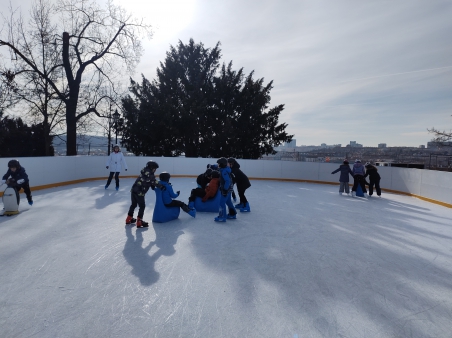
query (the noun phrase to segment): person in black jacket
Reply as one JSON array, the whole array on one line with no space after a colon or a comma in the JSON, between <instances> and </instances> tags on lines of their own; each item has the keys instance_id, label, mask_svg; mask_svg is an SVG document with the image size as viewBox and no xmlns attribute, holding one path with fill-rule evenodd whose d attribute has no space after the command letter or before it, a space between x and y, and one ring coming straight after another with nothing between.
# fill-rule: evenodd
<instances>
[{"instance_id":1,"label":"person in black jacket","mask_svg":"<svg viewBox=\"0 0 452 338\"><path fill-rule=\"evenodd\" d=\"M205 190L206 187L211 180L212 178L212 171L214 171L210 168L207 168L205 172L206 173L201 174L198 176L196 181L198 186L198 188Z\"/></svg>"},{"instance_id":2,"label":"person in black jacket","mask_svg":"<svg viewBox=\"0 0 452 338\"><path fill-rule=\"evenodd\" d=\"M25 168L21 166L18 160L14 159L8 162L8 169L7 173L3 177L1 183L2 184L6 183L9 186L15 188L19 193L22 188L24 190L29 205L33 205L33 202L29 185L29 179L27 174Z\"/></svg>"},{"instance_id":3,"label":"person in black jacket","mask_svg":"<svg viewBox=\"0 0 452 338\"><path fill-rule=\"evenodd\" d=\"M236 160L236 159L232 157L228 159L228 163L231 169L233 180L237 187L237 191L240 199L240 203L234 206L242 212L250 212L250 207L249 203L245 195L245 190L251 186L250 182L247 176L242 172L240 168L240 164Z\"/></svg>"},{"instance_id":4,"label":"person in black jacket","mask_svg":"<svg viewBox=\"0 0 452 338\"><path fill-rule=\"evenodd\" d=\"M369 176L369 195L370 197L373 193L373 187L375 186L376 191L378 196L381 197L380 179L381 179L377 168L368 162L365 166L366 168L366 173L364 177L365 177Z\"/></svg>"},{"instance_id":5,"label":"person in black jacket","mask_svg":"<svg viewBox=\"0 0 452 338\"><path fill-rule=\"evenodd\" d=\"M140 174L133 185L131 189L131 203L125 223L129 225L136 223L137 228L149 227L148 222L143 221L143 217L145 208L145 196L150 187L153 191L157 184L154 173L159 166L156 162L151 160L147 162L146 166L141 170ZM133 218L134 211L137 206L139 207L137 219Z\"/></svg>"},{"instance_id":6,"label":"person in black jacket","mask_svg":"<svg viewBox=\"0 0 452 338\"><path fill-rule=\"evenodd\" d=\"M339 180L340 181L339 194L340 195L342 195L345 187L345 190L346 194L349 194L349 176L350 174L353 178L353 173L349 166L349 162L346 158L343 162L343 164L339 166L340 167L330 174L334 174L340 171L341 172Z\"/></svg>"}]
</instances>

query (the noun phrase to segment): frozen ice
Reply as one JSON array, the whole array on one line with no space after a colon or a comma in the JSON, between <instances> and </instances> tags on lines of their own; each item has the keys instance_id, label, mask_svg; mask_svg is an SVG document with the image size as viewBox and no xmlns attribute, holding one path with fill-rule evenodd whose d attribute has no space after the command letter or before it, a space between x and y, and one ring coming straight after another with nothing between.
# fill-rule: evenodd
<instances>
[{"instance_id":1,"label":"frozen ice","mask_svg":"<svg viewBox=\"0 0 452 338\"><path fill-rule=\"evenodd\" d=\"M182 211L178 220L162 224L151 224L155 194L150 190L146 197L147 206L143 218L151 223L147 230L125 225L133 179L121 179L120 190L104 189L105 181L94 181L33 192L34 206L28 206L23 193L19 215L0 218L0 256L2 266L0 278L0 337L311 337L451 337L452 312L452 209L407 196L384 193L381 199L353 198L347 195L338 196L338 186L290 182L251 180L252 187L245 192L251 207L251 213L238 213L237 219L221 223L213 222L216 214L198 212L195 219ZM187 202L191 189L196 187L195 178L172 178L173 189L182 191L179 199Z\"/></svg>"}]
</instances>

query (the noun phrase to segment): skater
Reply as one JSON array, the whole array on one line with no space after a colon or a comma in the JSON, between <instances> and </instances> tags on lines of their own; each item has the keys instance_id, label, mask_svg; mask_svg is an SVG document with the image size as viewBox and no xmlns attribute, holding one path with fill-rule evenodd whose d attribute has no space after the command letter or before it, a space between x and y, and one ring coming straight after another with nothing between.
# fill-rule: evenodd
<instances>
[{"instance_id":1,"label":"skater","mask_svg":"<svg viewBox=\"0 0 452 338\"><path fill-rule=\"evenodd\" d=\"M352 190L352 197L356 197L356 192L358 185L360 185L365 197L367 198L368 197L366 188L365 187L365 178L364 180L365 173L365 169L360 160L356 159L352 169L354 180L354 184Z\"/></svg>"},{"instance_id":2,"label":"skater","mask_svg":"<svg viewBox=\"0 0 452 338\"><path fill-rule=\"evenodd\" d=\"M124 167L125 171L127 171L127 165L124 157L122 152L120 152L119 144L115 144L114 149L115 150L111 153L106 162L106 168L111 170L107 181L107 182L105 186L105 189L107 189L112 181L113 175L115 176L116 185L116 189L118 192L119 188L119 176L122 166Z\"/></svg>"},{"instance_id":3,"label":"skater","mask_svg":"<svg viewBox=\"0 0 452 338\"><path fill-rule=\"evenodd\" d=\"M207 168L205 172L197 177L197 182L198 188L200 188L204 190L209 183L211 179L212 170L211 168Z\"/></svg>"},{"instance_id":4,"label":"skater","mask_svg":"<svg viewBox=\"0 0 452 338\"><path fill-rule=\"evenodd\" d=\"M378 196L381 197L380 178L381 180L381 178L376 167L368 162L367 162L365 166L366 168L366 173L364 177L365 179L368 175L369 177L369 196L373 196L373 187L375 186L376 191Z\"/></svg>"},{"instance_id":5,"label":"skater","mask_svg":"<svg viewBox=\"0 0 452 338\"><path fill-rule=\"evenodd\" d=\"M25 168L21 166L18 160L14 159L8 162L8 169L7 173L3 177L1 183L3 184L5 183L10 186L16 189L19 193L22 188L26 195L27 200L29 205L33 205L33 201L29 184L29 179L27 174Z\"/></svg>"},{"instance_id":6,"label":"skater","mask_svg":"<svg viewBox=\"0 0 452 338\"><path fill-rule=\"evenodd\" d=\"M189 206L181 201L173 199L178 197L180 195L180 191L177 191L177 193L174 193L172 186L169 182L171 175L167 172L162 172L159 176L160 181L159 182L162 193L163 202L166 207L180 207L183 211L187 213L191 216L195 218L196 216L196 210L193 208L189 208Z\"/></svg>"},{"instance_id":7,"label":"skater","mask_svg":"<svg viewBox=\"0 0 452 338\"><path fill-rule=\"evenodd\" d=\"M233 190L233 184L231 174L231 169L228 165L228 162L226 158L223 157L217 160L220 170L220 189L221 193L220 206L220 211L219 216L214 219L215 221L220 222L226 222L226 219L236 219L236 215L237 213L231 200L231 194ZM226 205L228 206L229 212L227 215L226 211Z\"/></svg>"},{"instance_id":8,"label":"skater","mask_svg":"<svg viewBox=\"0 0 452 338\"><path fill-rule=\"evenodd\" d=\"M133 185L131 189L131 203L125 223L128 225L136 223L137 228L148 227L148 223L143 220L143 218L145 207L145 196L149 189L155 190L156 182L154 174L156 170L160 166L155 162L151 160L147 162L146 166L141 170L140 174ZM134 211L138 204L139 209L137 219L133 218Z\"/></svg>"},{"instance_id":9,"label":"skater","mask_svg":"<svg viewBox=\"0 0 452 338\"><path fill-rule=\"evenodd\" d=\"M339 195L342 195L344 191L344 187L347 195L349 194L349 173L353 178L353 173L349 166L349 163L347 159L345 159L342 165L340 165L338 169L334 170L331 174L334 174L340 171L341 172L339 180L340 184L339 191Z\"/></svg>"},{"instance_id":10,"label":"skater","mask_svg":"<svg viewBox=\"0 0 452 338\"><path fill-rule=\"evenodd\" d=\"M210 176L211 174L211 179L209 183L207 185L205 189L200 188L192 189L191 192L189 199L189 203L188 205L190 209L194 209L194 204L196 197L200 197L202 198L202 202L206 202L209 198L212 198L216 196L219 186L220 174L218 171L212 170Z\"/></svg>"},{"instance_id":11,"label":"skater","mask_svg":"<svg viewBox=\"0 0 452 338\"><path fill-rule=\"evenodd\" d=\"M237 159L230 157L232 158L228 158L228 164L231 170L233 176L233 180L237 187L237 191L240 199L240 203L234 206L242 212L250 212L250 206L248 201L245 195L245 190L249 188L251 185L247 175L242 172L240 168L240 164L235 160Z\"/></svg>"}]
</instances>

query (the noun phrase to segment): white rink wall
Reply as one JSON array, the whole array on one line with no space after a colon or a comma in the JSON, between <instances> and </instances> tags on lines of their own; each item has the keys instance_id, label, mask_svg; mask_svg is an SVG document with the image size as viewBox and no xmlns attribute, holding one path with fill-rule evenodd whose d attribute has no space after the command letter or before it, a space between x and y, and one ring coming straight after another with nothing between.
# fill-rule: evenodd
<instances>
[{"instance_id":1,"label":"white rink wall","mask_svg":"<svg viewBox=\"0 0 452 338\"><path fill-rule=\"evenodd\" d=\"M106 179L109 173L105 166L107 157L91 156L74 156L72 157L33 157L17 158L29 176L31 187L51 186L73 181L95 179ZM399 192L406 193L452 205L452 173L408 168L384 167L377 167L381 176L381 188ZM251 179L288 179L310 181L322 183L338 183L339 173L331 175L332 171L339 167L340 164L262 160L248 160L238 159L242 171ZM125 156L129 171L120 173L122 177L136 177L149 159L158 162L159 166L158 172L167 171L176 176L196 176L205 171L207 164L216 164L216 159L176 157L178 158ZM0 158L0 172L2 176L6 173L8 161L12 158Z\"/></svg>"}]
</instances>

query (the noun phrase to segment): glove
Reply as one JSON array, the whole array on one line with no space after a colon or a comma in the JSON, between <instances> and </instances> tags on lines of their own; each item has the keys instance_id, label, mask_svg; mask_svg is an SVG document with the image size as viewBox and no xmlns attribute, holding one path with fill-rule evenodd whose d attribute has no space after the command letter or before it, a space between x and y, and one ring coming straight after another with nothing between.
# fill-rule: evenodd
<instances>
[{"instance_id":1,"label":"glove","mask_svg":"<svg viewBox=\"0 0 452 338\"><path fill-rule=\"evenodd\" d=\"M2 180L0 185L3 185L6 181L7 180Z\"/></svg>"},{"instance_id":2,"label":"glove","mask_svg":"<svg viewBox=\"0 0 452 338\"><path fill-rule=\"evenodd\" d=\"M109 166L106 166L106 169L109 169Z\"/></svg>"},{"instance_id":3,"label":"glove","mask_svg":"<svg viewBox=\"0 0 452 338\"><path fill-rule=\"evenodd\" d=\"M17 184L21 184L24 183L24 179L21 179L17 181Z\"/></svg>"},{"instance_id":4,"label":"glove","mask_svg":"<svg viewBox=\"0 0 452 338\"><path fill-rule=\"evenodd\" d=\"M127 171L127 169L124 170Z\"/></svg>"},{"instance_id":5,"label":"glove","mask_svg":"<svg viewBox=\"0 0 452 338\"><path fill-rule=\"evenodd\" d=\"M178 196L180 195L180 191L178 191L176 192Z\"/></svg>"}]
</instances>

